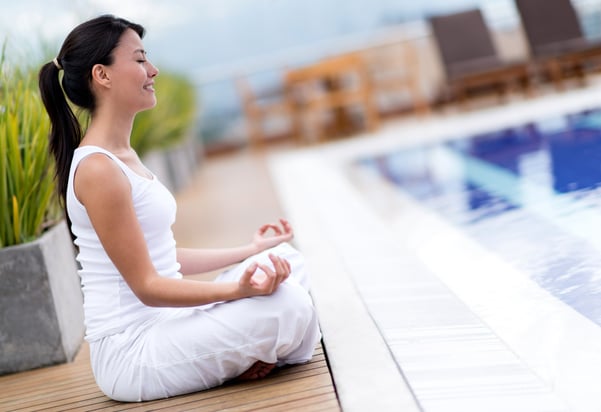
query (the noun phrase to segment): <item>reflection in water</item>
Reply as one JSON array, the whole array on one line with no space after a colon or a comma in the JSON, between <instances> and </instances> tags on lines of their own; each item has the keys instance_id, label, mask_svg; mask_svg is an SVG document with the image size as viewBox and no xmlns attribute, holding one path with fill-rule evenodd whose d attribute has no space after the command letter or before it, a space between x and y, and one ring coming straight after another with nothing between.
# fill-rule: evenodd
<instances>
[{"instance_id":1,"label":"reflection in water","mask_svg":"<svg viewBox=\"0 0 601 412\"><path fill-rule=\"evenodd\" d=\"M467 139L410 149L360 161L362 165L375 169L385 178L417 199L422 205L436 211L513 265L527 274L542 287L601 326L601 251L595 236L601 233L601 219L590 219L592 213L601 214L601 111L595 110L480 135ZM592 226L585 233L572 227Z\"/></svg>"}]
</instances>

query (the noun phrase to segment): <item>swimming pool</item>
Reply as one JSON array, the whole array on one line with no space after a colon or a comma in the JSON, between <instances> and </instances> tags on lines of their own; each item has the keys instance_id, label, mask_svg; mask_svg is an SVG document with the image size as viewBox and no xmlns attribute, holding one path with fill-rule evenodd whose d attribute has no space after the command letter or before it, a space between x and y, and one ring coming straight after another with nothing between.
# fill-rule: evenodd
<instances>
[{"instance_id":1,"label":"swimming pool","mask_svg":"<svg viewBox=\"0 0 601 412\"><path fill-rule=\"evenodd\" d=\"M527 105L481 116L476 122L464 116L458 124L442 121L435 134L423 135L418 127L398 132L397 142L409 133L414 133L413 143L397 148L387 142L384 150L355 154L350 163L351 179L394 238L401 260L415 260L418 266L398 267L395 281L389 282L390 291L381 297L368 296L370 286L359 277L355 279L372 314L424 410L490 410L493 404L497 410L549 410L553 404L557 410L600 410L601 400L593 388L601 382L601 305L598 301L601 283L601 110L584 107L572 111L558 99L554 111L540 110L535 117ZM394 310L398 321L413 316L413 306L401 303L417 292L425 299L418 311L427 311L436 323L405 321L401 329L386 322ZM496 356L480 341L495 341L516 357L502 367L521 372L510 378L499 371ZM477 383L480 376L495 382L493 396ZM527 388L517 383L529 380L538 375L543 382ZM423 293L421 284L438 282L440 286ZM448 331L464 330L459 345ZM506 382L510 382L512 396L500 393ZM398 302L381 311L381 299ZM456 303L450 305L435 297L441 294ZM474 370L469 370L475 358L483 359ZM550 402L545 387L559 398ZM474 399L490 398L473 408ZM453 379L467 382L458 390ZM420 339L412 342L414 330L419 330ZM468 336L473 327L479 338ZM456 310L453 320L443 319ZM529 392L530 400L517 394ZM506 406L498 403L513 397ZM379 282L378 276L370 275L370 280ZM422 336L437 335L433 341ZM533 393L546 394L538 400ZM473 322L464 317L475 315ZM444 376L454 377L443 383Z\"/></svg>"},{"instance_id":2,"label":"swimming pool","mask_svg":"<svg viewBox=\"0 0 601 412\"><path fill-rule=\"evenodd\" d=\"M357 160L361 166L370 169L414 198L421 205L439 214L488 249L527 275L544 289L595 323L601 326L601 110L588 110L582 112L549 118L466 138L415 147Z\"/></svg>"},{"instance_id":3,"label":"swimming pool","mask_svg":"<svg viewBox=\"0 0 601 412\"><path fill-rule=\"evenodd\" d=\"M598 294L601 240L598 132L601 116L601 85L477 111L436 115L386 125L373 134L273 157L269 163L282 205L295 226L295 240L312 267L313 297L319 312L329 359L342 404L351 411L360 398L365 410L376 402L387 410L408 410L407 397L412 395L419 409L430 412L469 411L601 411L601 333ZM397 407L386 409L393 401Z\"/></svg>"}]
</instances>

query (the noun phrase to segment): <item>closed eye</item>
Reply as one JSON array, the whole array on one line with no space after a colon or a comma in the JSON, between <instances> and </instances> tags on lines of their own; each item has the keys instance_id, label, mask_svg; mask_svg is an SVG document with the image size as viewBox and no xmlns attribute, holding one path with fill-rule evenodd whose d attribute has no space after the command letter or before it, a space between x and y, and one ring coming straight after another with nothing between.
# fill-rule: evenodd
<instances>
[{"instance_id":1,"label":"closed eye","mask_svg":"<svg viewBox=\"0 0 601 412\"><path fill-rule=\"evenodd\" d=\"M134 54L138 54L138 57L142 57L137 60L138 63L144 63L147 61L146 56L146 51L142 49L139 49L135 51Z\"/></svg>"}]
</instances>

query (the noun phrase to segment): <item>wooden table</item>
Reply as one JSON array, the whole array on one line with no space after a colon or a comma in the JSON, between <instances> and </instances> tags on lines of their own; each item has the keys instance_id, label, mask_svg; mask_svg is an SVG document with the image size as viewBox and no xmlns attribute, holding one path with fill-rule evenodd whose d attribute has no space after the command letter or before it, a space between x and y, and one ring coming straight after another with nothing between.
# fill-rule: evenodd
<instances>
[{"instance_id":1,"label":"wooden table","mask_svg":"<svg viewBox=\"0 0 601 412\"><path fill-rule=\"evenodd\" d=\"M328 137L343 134L348 134L356 129L349 108L359 108L362 114L363 126L371 132L379 126L379 118L373 99L371 81L362 58L357 54L351 53L322 60L312 65L288 71L285 77L285 85L288 96L295 109L298 126L297 130L301 130L300 137L302 141L312 140L321 141ZM329 129L325 128L327 116L330 116ZM307 124L306 128L302 127L302 123Z\"/></svg>"}]
</instances>

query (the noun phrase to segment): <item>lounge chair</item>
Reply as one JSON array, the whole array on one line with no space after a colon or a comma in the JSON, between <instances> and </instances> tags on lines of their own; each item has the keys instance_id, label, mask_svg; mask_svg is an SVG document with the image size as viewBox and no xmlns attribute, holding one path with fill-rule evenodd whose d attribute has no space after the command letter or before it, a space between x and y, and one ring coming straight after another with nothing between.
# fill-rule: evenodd
<instances>
[{"instance_id":1,"label":"lounge chair","mask_svg":"<svg viewBox=\"0 0 601 412\"><path fill-rule=\"evenodd\" d=\"M516 0L516 5L520 15L532 58L536 60L540 68L550 76L557 86L561 88L563 79L566 75L575 74L583 80L586 71L598 68L601 62L601 42L594 42L586 39L583 33L578 16L570 0Z\"/></svg>"},{"instance_id":2,"label":"lounge chair","mask_svg":"<svg viewBox=\"0 0 601 412\"><path fill-rule=\"evenodd\" d=\"M505 61L499 57L490 32L479 9L472 9L465 11L446 15L432 16L429 20L444 68L447 84L446 97L464 100L470 91L495 88L502 96L511 85L517 84L529 92L529 65L527 61Z\"/></svg>"}]
</instances>

